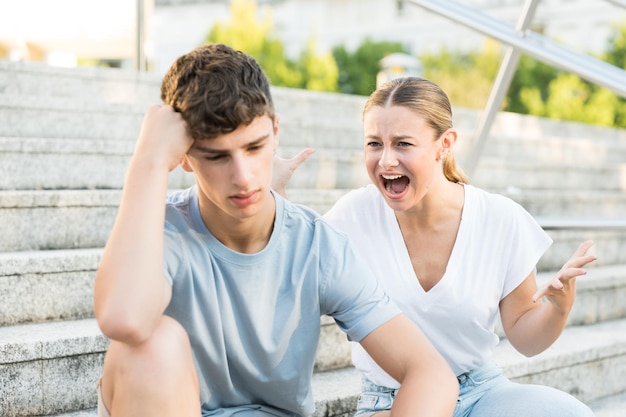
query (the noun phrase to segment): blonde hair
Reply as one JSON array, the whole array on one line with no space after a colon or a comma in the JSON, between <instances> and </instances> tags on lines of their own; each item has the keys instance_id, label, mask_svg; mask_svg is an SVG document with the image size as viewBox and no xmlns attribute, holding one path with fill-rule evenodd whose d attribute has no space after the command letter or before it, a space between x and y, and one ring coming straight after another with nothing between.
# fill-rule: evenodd
<instances>
[{"instance_id":1,"label":"blonde hair","mask_svg":"<svg viewBox=\"0 0 626 417\"><path fill-rule=\"evenodd\" d=\"M413 111L423 117L428 125L435 130L438 139L445 131L453 127L451 104L445 92L434 82L418 77L405 77L388 81L376 89L369 97L364 105L363 116L373 107L403 106ZM468 178L456 163L454 156L450 153L443 162L443 173L449 181L457 183L469 183Z\"/></svg>"}]
</instances>

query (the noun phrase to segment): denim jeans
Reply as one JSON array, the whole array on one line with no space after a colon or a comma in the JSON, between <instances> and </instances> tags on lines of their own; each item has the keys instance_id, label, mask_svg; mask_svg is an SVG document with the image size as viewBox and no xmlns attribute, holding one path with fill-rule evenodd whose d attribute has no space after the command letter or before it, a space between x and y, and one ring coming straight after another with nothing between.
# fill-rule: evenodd
<instances>
[{"instance_id":1,"label":"denim jeans","mask_svg":"<svg viewBox=\"0 0 626 417\"><path fill-rule=\"evenodd\" d=\"M584 404L565 392L546 386L514 383L504 376L500 368L494 364L487 364L472 371L457 376L460 390L453 417L594 417L593 412ZM377 385L363 377L362 386L362 392L357 403L357 411L354 417L367 417L378 411L390 410L398 390Z\"/></svg>"}]
</instances>

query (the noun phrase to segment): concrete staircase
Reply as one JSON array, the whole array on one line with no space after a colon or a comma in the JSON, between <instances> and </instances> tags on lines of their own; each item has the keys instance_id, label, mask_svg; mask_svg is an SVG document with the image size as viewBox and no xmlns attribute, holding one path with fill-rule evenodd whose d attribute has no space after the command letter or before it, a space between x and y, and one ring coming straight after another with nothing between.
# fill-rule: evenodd
<instances>
[{"instance_id":1,"label":"concrete staircase","mask_svg":"<svg viewBox=\"0 0 626 417\"><path fill-rule=\"evenodd\" d=\"M95 416L95 386L108 342L99 331L92 312L93 277L117 210L124 173L147 105L159 102L159 79L153 75L102 69L57 69L37 64L0 62L0 313L0 416ZM626 131L500 113L472 184L511 196L536 216L623 216L626 212ZM597 417L626 416L626 230L570 230L549 231L556 242L539 264L539 280L550 278L583 239L593 238L599 259L578 282L578 297L568 325L561 338L545 353L529 359L514 351L503 338L495 357L509 376L518 381L546 384L566 391L593 406ZM308 205L323 213L344 192L368 182L362 165L360 112L365 98L274 88L274 96L281 119L280 152L288 156L307 146L316 147L316 154L297 171L288 190L291 199ZM318 351L315 376L316 417L348 416L352 411L359 391L359 374L350 366L348 342L329 318L321 318L322 336ZM455 123L461 132L457 155L462 162L479 115L476 111L455 108ZM188 174L177 170L171 175L170 189L186 188L193 182Z\"/></svg>"}]
</instances>

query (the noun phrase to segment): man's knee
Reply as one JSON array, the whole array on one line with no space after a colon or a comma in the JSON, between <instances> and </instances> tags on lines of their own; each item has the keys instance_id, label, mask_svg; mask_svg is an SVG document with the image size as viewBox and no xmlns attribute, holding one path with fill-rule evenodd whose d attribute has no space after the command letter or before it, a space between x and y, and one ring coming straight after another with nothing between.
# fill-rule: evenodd
<instances>
[{"instance_id":1,"label":"man's knee","mask_svg":"<svg viewBox=\"0 0 626 417\"><path fill-rule=\"evenodd\" d=\"M189 338L183 327L175 320L167 316L163 316L150 338L138 345L130 345L114 341L110 345L105 357L102 381L104 397L111 391L111 385L117 385L121 383L126 386L134 384L143 384L147 381L163 386L178 381L178 376L185 377L191 373L195 374ZM120 381L121 377L125 381Z\"/></svg>"},{"instance_id":2,"label":"man's knee","mask_svg":"<svg viewBox=\"0 0 626 417\"><path fill-rule=\"evenodd\" d=\"M121 404L137 403L139 398L143 399L149 403L153 399L157 398L163 403L170 394L176 397L181 397L181 393L188 393L193 398L199 398L199 390L189 338L183 327L175 320L167 316L163 316L150 338L138 345L130 345L119 342L112 341L105 357L100 389L103 403L108 410L114 410Z\"/></svg>"}]
</instances>

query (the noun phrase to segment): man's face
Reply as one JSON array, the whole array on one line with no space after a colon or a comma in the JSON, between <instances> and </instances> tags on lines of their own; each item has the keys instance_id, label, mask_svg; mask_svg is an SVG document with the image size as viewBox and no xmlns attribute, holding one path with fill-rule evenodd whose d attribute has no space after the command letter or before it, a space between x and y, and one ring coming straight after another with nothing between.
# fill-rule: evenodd
<instances>
[{"instance_id":1,"label":"man's face","mask_svg":"<svg viewBox=\"0 0 626 417\"><path fill-rule=\"evenodd\" d=\"M260 215L266 215L274 211L274 203L270 193L274 152L277 146L278 120L273 121L268 115L255 118L249 125L242 125L234 131L208 140L195 140L186 156L183 168L194 173L198 187L201 211L205 223L242 221Z\"/></svg>"}]
</instances>

